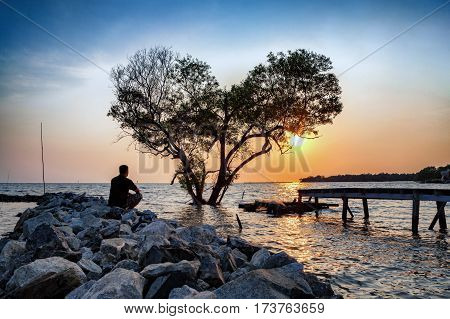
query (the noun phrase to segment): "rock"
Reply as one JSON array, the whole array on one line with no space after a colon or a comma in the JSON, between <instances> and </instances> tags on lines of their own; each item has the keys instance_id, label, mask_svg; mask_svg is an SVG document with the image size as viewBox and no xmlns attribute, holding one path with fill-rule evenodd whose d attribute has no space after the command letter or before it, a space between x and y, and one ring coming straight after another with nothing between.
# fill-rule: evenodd
<instances>
[{"instance_id":1,"label":"rock","mask_svg":"<svg viewBox=\"0 0 450 319\"><path fill-rule=\"evenodd\" d=\"M175 229L164 222L159 220L157 220L149 224L139 231L140 234L149 235L157 235L161 236L165 238L168 238L174 230Z\"/></svg>"},{"instance_id":2,"label":"rock","mask_svg":"<svg viewBox=\"0 0 450 319\"><path fill-rule=\"evenodd\" d=\"M291 263L297 263L296 259L290 256L285 252L281 252L274 254L267 258L265 262L263 263L262 268L268 269L273 268L281 267Z\"/></svg>"},{"instance_id":3,"label":"rock","mask_svg":"<svg viewBox=\"0 0 450 319\"><path fill-rule=\"evenodd\" d=\"M83 221L79 218L72 218L72 219L69 224L69 227L71 227L73 231L74 234L77 234L84 229L84 225Z\"/></svg>"},{"instance_id":4,"label":"rock","mask_svg":"<svg viewBox=\"0 0 450 319\"><path fill-rule=\"evenodd\" d=\"M183 286L187 283L185 275L175 272L173 272L166 275L158 277L154 280L149 289L145 297L147 299L164 299L168 298L171 291L175 288Z\"/></svg>"},{"instance_id":5,"label":"rock","mask_svg":"<svg viewBox=\"0 0 450 319\"><path fill-rule=\"evenodd\" d=\"M239 268L247 264L248 263L248 259L247 256L238 249L237 248L233 248L231 252L232 255L235 263L238 268Z\"/></svg>"},{"instance_id":6,"label":"rock","mask_svg":"<svg viewBox=\"0 0 450 319\"><path fill-rule=\"evenodd\" d=\"M81 247L81 240L79 239L75 236L68 236L65 238L69 246L69 248L75 251L79 251Z\"/></svg>"},{"instance_id":7,"label":"rock","mask_svg":"<svg viewBox=\"0 0 450 319\"><path fill-rule=\"evenodd\" d=\"M120 268L131 270L137 272L139 272L141 268L137 262L133 260L129 259L124 259L126 260L122 260L115 265L113 269Z\"/></svg>"},{"instance_id":8,"label":"rock","mask_svg":"<svg viewBox=\"0 0 450 319\"><path fill-rule=\"evenodd\" d=\"M82 254L82 258L87 259L92 259L94 255L91 249L86 247L82 247L81 246L80 251Z\"/></svg>"},{"instance_id":9,"label":"rock","mask_svg":"<svg viewBox=\"0 0 450 319\"><path fill-rule=\"evenodd\" d=\"M236 248L240 250L242 252L249 258L251 258L255 252L257 252L260 248L260 247L252 245L247 241L239 237L235 236L228 236L227 241L227 245L231 247L232 248Z\"/></svg>"},{"instance_id":10,"label":"rock","mask_svg":"<svg viewBox=\"0 0 450 319\"><path fill-rule=\"evenodd\" d=\"M98 262L103 269L112 269L119 260L124 259L137 259L137 241L135 240L123 238L113 238L109 239L104 239L101 244L100 251L101 254L94 255L93 261Z\"/></svg>"},{"instance_id":11,"label":"rock","mask_svg":"<svg viewBox=\"0 0 450 319\"><path fill-rule=\"evenodd\" d=\"M100 230L100 234L101 234L103 238L111 238L119 236L120 227L121 225L120 221L116 220L110 220L108 221L107 221L105 226Z\"/></svg>"},{"instance_id":12,"label":"rock","mask_svg":"<svg viewBox=\"0 0 450 319\"><path fill-rule=\"evenodd\" d=\"M170 293L168 298L171 299L215 299L216 297L215 293L210 291L206 291L200 292L186 285L185 285L180 288L174 288Z\"/></svg>"},{"instance_id":13,"label":"rock","mask_svg":"<svg viewBox=\"0 0 450 319\"><path fill-rule=\"evenodd\" d=\"M271 255L269 251L267 249L263 248L262 248L255 253L254 253L250 261L250 264L256 268L262 268L264 264Z\"/></svg>"},{"instance_id":14,"label":"rock","mask_svg":"<svg viewBox=\"0 0 450 319\"><path fill-rule=\"evenodd\" d=\"M13 240L9 240L5 245L1 251L0 256L0 272L2 272L6 269L9 268L12 263L13 263L14 259L23 254L26 252L26 246L25 242Z\"/></svg>"},{"instance_id":15,"label":"rock","mask_svg":"<svg viewBox=\"0 0 450 319\"><path fill-rule=\"evenodd\" d=\"M183 260L177 263L173 263L169 262L158 264L152 264L147 266L141 271L141 275L148 279L150 279L166 275L167 274L175 272L185 278L186 281L190 280L190 282L194 280L199 269L200 264L198 260L190 261Z\"/></svg>"},{"instance_id":16,"label":"rock","mask_svg":"<svg viewBox=\"0 0 450 319\"><path fill-rule=\"evenodd\" d=\"M219 299L270 299L303 298L313 298L314 296L306 291L290 279L283 276L273 270L260 269L249 272L225 284L214 291Z\"/></svg>"},{"instance_id":17,"label":"rock","mask_svg":"<svg viewBox=\"0 0 450 319\"><path fill-rule=\"evenodd\" d=\"M316 277L316 276L309 274L305 274L305 279L308 283L311 288L314 295L318 297L319 298L327 298L340 297L335 294L329 282L323 282Z\"/></svg>"},{"instance_id":18,"label":"rock","mask_svg":"<svg viewBox=\"0 0 450 319\"><path fill-rule=\"evenodd\" d=\"M38 212L36 210L28 208L23 212L15 226L14 231L15 232L22 232L23 230L23 226L25 221L27 221L27 220L37 216L38 214Z\"/></svg>"},{"instance_id":19,"label":"rock","mask_svg":"<svg viewBox=\"0 0 450 319\"><path fill-rule=\"evenodd\" d=\"M119 207L110 207L110 211L107 214L103 215L103 218L108 219L112 219L121 220L122 216L125 212L125 210Z\"/></svg>"},{"instance_id":20,"label":"rock","mask_svg":"<svg viewBox=\"0 0 450 319\"><path fill-rule=\"evenodd\" d=\"M77 238L81 240L81 245L85 247L91 248L91 250L95 252L99 250L100 248L101 243L103 239L98 230L97 228L88 228L81 231L77 234Z\"/></svg>"},{"instance_id":21,"label":"rock","mask_svg":"<svg viewBox=\"0 0 450 319\"><path fill-rule=\"evenodd\" d=\"M129 224L120 224L119 231L119 236L129 235L133 234L131 227Z\"/></svg>"},{"instance_id":22,"label":"rock","mask_svg":"<svg viewBox=\"0 0 450 319\"><path fill-rule=\"evenodd\" d=\"M239 268L228 276L227 281L231 281L236 279L244 274L245 274L252 270L250 267L241 267L243 268Z\"/></svg>"},{"instance_id":23,"label":"rock","mask_svg":"<svg viewBox=\"0 0 450 319\"><path fill-rule=\"evenodd\" d=\"M47 224L43 223L38 226L35 229L28 237L26 244L26 249L33 251L35 258L46 258L57 255L58 256L64 256L67 254L72 252L67 241L64 236L64 233L54 226Z\"/></svg>"},{"instance_id":24,"label":"rock","mask_svg":"<svg viewBox=\"0 0 450 319\"><path fill-rule=\"evenodd\" d=\"M91 260L81 258L77 263L78 266L84 271L87 276L88 279L99 279L101 276L103 271L101 267Z\"/></svg>"},{"instance_id":25,"label":"rock","mask_svg":"<svg viewBox=\"0 0 450 319\"><path fill-rule=\"evenodd\" d=\"M29 219L24 222L23 227L23 235L27 238L29 237L28 236L34 232L37 227L43 224L46 225L55 225L59 226L60 222L56 219L55 219L51 213L45 212L35 217Z\"/></svg>"},{"instance_id":26,"label":"rock","mask_svg":"<svg viewBox=\"0 0 450 319\"><path fill-rule=\"evenodd\" d=\"M216 287L221 285L225 282L222 270L216 258L211 255L207 255L202 257L200 261L201 262L199 270L199 278L203 280L212 286Z\"/></svg>"},{"instance_id":27,"label":"rock","mask_svg":"<svg viewBox=\"0 0 450 319\"><path fill-rule=\"evenodd\" d=\"M86 292L94 285L96 281L94 280L89 280L80 286L71 291L70 293L66 295L65 299L81 299Z\"/></svg>"},{"instance_id":28,"label":"rock","mask_svg":"<svg viewBox=\"0 0 450 319\"><path fill-rule=\"evenodd\" d=\"M146 283L146 279L136 272L121 268L117 268L104 276L92 285L92 287L81 297L84 299L141 299L143 296L144 287Z\"/></svg>"},{"instance_id":29,"label":"rock","mask_svg":"<svg viewBox=\"0 0 450 319\"><path fill-rule=\"evenodd\" d=\"M176 235L181 239L192 244L193 242L205 245L217 244L221 243L217 235L214 227L210 225L201 225L199 226L181 227L176 229Z\"/></svg>"},{"instance_id":30,"label":"rock","mask_svg":"<svg viewBox=\"0 0 450 319\"><path fill-rule=\"evenodd\" d=\"M157 216L156 213L153 212L149 210L145 210L139 213L140 217L140 219L139 217L140 222L145 223L150 223L156 220Z\"/></svg>"},{"instance_id":31,"label":"rock","mask_svg":"<svg viewBox=\"0 0 450 319\"><path fill-rule=\"evenodd\" d=\"M99 231L103 226L103 224L102 219L97 217L93 215L85 215L80 217L83 224L84 229L91 228L96 229L94 230Z\"/></svg>"},{"instance_id":32,"label":"rock","mask_svg":"<svg viewBox=\"0 0 450 319\"><path fill-rule=\"evenodd\" d=\"M63 298L66 294L86 281L86 276L80 268L74 263L60 257L51 257L49 258L36 260L15 270L13 275L6 285L6 289L9 298Z\"/></svg>"},{"instance_id":33,"label":"rock","mask_svg":"<svg viewBox=\"0 0 450 319\"><path fill-rule=\"evenodd\" d=\"M138 218L138 217L135 211L134 210L130 210L122 215L121 217L121 221L123 224L131 226L134 225ZM150 221L151 223L151 220Z\"/></svg>"}]
</instances>

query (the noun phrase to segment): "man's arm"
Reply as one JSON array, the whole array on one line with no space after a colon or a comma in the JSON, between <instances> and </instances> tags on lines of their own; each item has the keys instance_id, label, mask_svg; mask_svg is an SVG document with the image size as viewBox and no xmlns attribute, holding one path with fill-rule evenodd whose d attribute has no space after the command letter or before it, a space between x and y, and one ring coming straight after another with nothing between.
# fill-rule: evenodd
<instances>
[{"instance_id":1,"label":"man's arm","mask_svg":"<svg viewBox=\"0 0 450 319\"><path fill-rule=\"evenodd\" d=\"M137 193L141 193L140 192L139 188L135 185L133 181L129 179L129 189Z\"/></svg>"}]
</instances>

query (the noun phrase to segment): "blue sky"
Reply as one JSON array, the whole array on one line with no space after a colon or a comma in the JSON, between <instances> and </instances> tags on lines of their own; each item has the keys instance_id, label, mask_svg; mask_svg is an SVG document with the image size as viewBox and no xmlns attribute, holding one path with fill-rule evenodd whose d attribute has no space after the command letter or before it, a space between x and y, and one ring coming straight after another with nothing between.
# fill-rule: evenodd
<instances>
[{"instance_id":1,"label":"blue sky","mask_svg":"<svg viewBox=\"0 0 450 319\"><path fill-rule=\"evenodd\" d=\"M183 54L189 53L208 62L222 85L227 86L241 80L254 65L264 61L267 52L303 48L323 53L332 59L337 74L446 1L137 1L5 1L65 41L106 70L119 63L125 63L127 57L139 49L159 45L169 46ZM113 95L108 76L0 2L0 148L0 182L8 170L19 181L36 181L39 177L35 134L41 120L48 135L49 181L107 181L118 162L125 161L137 166L136 153L127 148L128 143L113 143L119 131L116 124L105 116ZM347 73L342 78L344 110L334 125L324 128L324 138L312 146L308 154L312 173L325 174L366 171L412 171L425 165L438 165L450 160L448 119L450 115L449 109L450 5L447 6ZM353 147L348 157L331 162L329 154L338 148L348 154L347 143ZM268 174L275 180L293 180L304 172ZM166 181L168 173L159 172L151 176L142 176L141 180ZM249 175L248 180L259 180L257 176ZM113 159L105 164L105 158Z\"/></svg>"}]
</instances>

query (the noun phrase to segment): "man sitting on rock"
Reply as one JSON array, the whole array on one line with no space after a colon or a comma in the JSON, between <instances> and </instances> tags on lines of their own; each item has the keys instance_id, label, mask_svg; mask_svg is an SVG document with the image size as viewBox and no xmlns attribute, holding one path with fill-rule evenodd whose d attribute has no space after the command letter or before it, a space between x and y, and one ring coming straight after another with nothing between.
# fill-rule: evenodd
<instances>
[{"instance_id":1,"label":"man sitting on rock","mask_svg":"<svg viewBox=\"0 0 450 319\"><path fill-rule=\"evenodd\" d=\"M142 200L142 195L136 185L131 180L127 178L128 174L128 165L121 165L119 168L119 175L115 177L111 180L111 185L109 198L108 205L111 206L122 207L120 208L129 209L133 208ZM128 193L130 189L136 193L134 194Z\"/></svg>"}]
</instances>

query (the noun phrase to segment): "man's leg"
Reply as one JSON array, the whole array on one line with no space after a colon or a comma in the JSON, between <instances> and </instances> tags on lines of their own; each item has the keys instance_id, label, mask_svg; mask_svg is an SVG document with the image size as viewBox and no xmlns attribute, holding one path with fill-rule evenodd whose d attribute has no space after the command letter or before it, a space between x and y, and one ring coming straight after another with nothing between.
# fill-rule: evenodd
<instances>
[{"instance_id":1,"label":"man's leg","mask_svg":"<svg viewBox=\"0 0 450 319\"><path fill-rule=\"evenodd\" d=\"M142 199L143 198L141 193L137 193L133 194L128 194L127 205L127 209L131 209L138 205L139 203Z\"/></svg>"}]
</instances>

